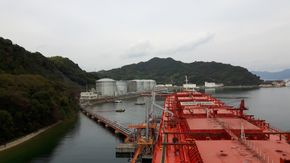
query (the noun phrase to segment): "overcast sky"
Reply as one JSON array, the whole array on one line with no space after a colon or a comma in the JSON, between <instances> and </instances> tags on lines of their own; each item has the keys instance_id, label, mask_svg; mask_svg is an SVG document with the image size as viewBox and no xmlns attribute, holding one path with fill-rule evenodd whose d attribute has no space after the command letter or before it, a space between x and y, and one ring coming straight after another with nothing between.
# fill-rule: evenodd
<instances>
[{"instance_id":1,"label":"overcast sky","mask_svg":"<svg viewBox=\"0 0 290 163\"><path fill-rule=\"evenodd\" d=\"M245 67L251 70L259 70L276 71L290 67L290 0L284 0L165 0L0 0L0 36L7 38L33 52L38 51L47 56L53 56L58 55L70 58L82 68L88 71L98 71L102 69L116 68L128 64L147 60L153 57L170 57L184 62L203 61L216 61Z\"/></svg>"}]
</instances>

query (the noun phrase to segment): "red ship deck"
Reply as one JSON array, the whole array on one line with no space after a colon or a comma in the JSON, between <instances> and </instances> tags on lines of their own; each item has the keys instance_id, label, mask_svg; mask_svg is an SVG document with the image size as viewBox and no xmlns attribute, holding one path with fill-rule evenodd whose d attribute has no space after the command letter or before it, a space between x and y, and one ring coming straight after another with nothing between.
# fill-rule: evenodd
<instances>
[{"instance_id":1,"label":"red ship deck","mask_svg":"<svg viewBox=\"0 0 290 163\"><path fill-rule=\"evenodd\" d=\"M242 101L240 108L234 108L226 105L220 101L208 95L197 92L180 92L173 95L168 96L165 101L165 108L169 110L163 112L157 142L154 149L153 163L160 163L164 162L169 163L203 163L210 163L214 162L227 163L237 163L235 162L248 163L264 162L273 163L285 163L290 161L290 134L272 129L264 120L257 120L252 116L244 114L245 107Z\"/></svg>"}]
</instances>

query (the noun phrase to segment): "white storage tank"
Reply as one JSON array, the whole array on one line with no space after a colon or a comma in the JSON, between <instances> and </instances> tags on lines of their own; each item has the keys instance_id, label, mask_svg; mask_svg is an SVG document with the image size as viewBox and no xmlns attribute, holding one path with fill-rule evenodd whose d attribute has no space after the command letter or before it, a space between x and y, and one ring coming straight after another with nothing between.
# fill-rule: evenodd
<instances>
[{"instance_id":1,"label":"white storage tank","mask_svg":"<svg viewBox=\"0 0 290 163\"><path fill-rule=\"evenodd\" d=\"M136 92L151 91L156 84L157 83L153 80L146 80L134 79L136 80L132 80L128 82L128 92Z\"/></svg>"},{"instance_id":2,"label":"white storage tank","mask_svg":"<svg viewBox=\"0 0 290 163\"><path fill-rule=\"evenodd\" d=\"M142 80L135 80L136 82L136 90L137 92L141 92L144 91L144 81Z\"/></svg>"},{"instance_id":3,"label":"white storage tank","mask_svg":"<svg viewBox=\"0 0 290 163\"><path fill-rule=\"evenodd\" d=\"M137 82L135 80L131 80L129 81L128 82L128 92L136 92L137 90Z\"/></svg>"},{"instance_id":4,"label":"white storage tank","mask_svg":"<svg viewBox=\"0 0 290 163\"><path fill-rule=\"evenodd\" d=\"M117 92L118 95L123 95L127 94L127 89L128 85L127 87L127 81L118 81L116 82Z\"/></svg>"},{"instance_id":5,"label":"white storage tank","mask_svg":"<svg viewBox=\"0 0 290 163\"><path fill-rule=\"evenodd\" d=\"M112 79L106 78L102 78L104 79L97 80L96 83L96 89L98 93L102 96L115 96L117 93L116 81Z\"/></svg>"},{"instance_id":6,"label":"white storage tank","mask_svg":"<svg viewBox=\"0 0 290 163\"><path fill-rule=\"evenodd\" d=\"M154 80L149 80L149 90L153 90L153 89L156 85L156 81Z\"/></svg>"},{"instance_id":7,"label":"white storage tank","mask_svg":"<svg viewBox=\"0 0 290 163\"><path fill-rule=\"evenodd\" d=\"M143 80L144 86L144 91L149 91L150 89L150 80Z\"/></svg>"}]
</instances>

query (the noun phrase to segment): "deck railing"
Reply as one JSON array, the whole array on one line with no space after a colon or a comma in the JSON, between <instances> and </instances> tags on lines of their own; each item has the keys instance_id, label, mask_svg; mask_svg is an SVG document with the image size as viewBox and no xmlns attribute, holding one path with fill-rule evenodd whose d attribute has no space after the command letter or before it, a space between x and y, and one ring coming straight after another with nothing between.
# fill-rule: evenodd
<instances>
[{"instance_id":1,"label":"deck railing","mask_svg":"<svg viewBox=\"0 0 290 163\"><path fill-rule=\"evenodd\" d=\"M120 123L116 121L113 121L109 119L104 117L97 113L93 113L85 109L81 109L81 111L89 117L89 118L98 120L102 122L106 125L107 125L112 128L118 131L127 137L131 135L133 132L128 128L124 126Z\"/></svg>"}]
</instances>

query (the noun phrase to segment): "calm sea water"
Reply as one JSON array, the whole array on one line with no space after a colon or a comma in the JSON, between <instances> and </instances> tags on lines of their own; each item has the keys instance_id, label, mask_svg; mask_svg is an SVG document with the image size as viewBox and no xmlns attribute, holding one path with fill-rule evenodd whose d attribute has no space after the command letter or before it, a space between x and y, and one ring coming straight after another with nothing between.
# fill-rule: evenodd
<instances>
[{"instance_id":1,"label":"calm sea water","mask_svg":"<svg viewBox=\"0 0 290 163\"><path fill-rule=\"evenodd\" d=\"M238 106L241 99L245 99L246 105L248 109L247 113L255 115L256 118L264 119L268 122L275 127L286 131L290 131L290 87L284 87L280 88L271 88L249 89L225 89L217 90L210 93L214 96L218 97L223 101L230 105Z\"/></svg>"},{"instance_id":2,"label":"calm sea water","mask_svg":"<svg viewBox=\"0 0 290 163\"><path fill-rule=\"evenodd\" d=\"M69 132L67 134L49 154L38 156L32 159L32 163L40 163L44 162L55 163L68 163L91 162L120 163L129 161L128 159L120 158L115 158L115 146L121 142L121 140L105 128L92 121L80 113L80 118L75 127ZM263 88L261 89L229 89L209 90L205 90L205 92L209 93L219 98L230 105L238 106L240 100L245 98L246 104L249 109L248 113L253 114L260 118L265 119L273 125L284 130L290 130L290 88ZM102 115L114 120L122 122L125 125L142 121L145 119L145 106L134 105L137 99L132 99L118 104L111 103L103 104L90 108L92 111L101 113ZM109 111L116 108L125 108L126 112L120 113ZM162 105L162 100L158 102Z\"/></svg>"}]
</instances>

